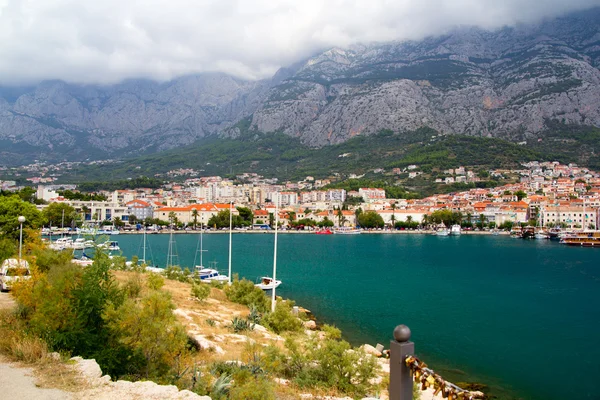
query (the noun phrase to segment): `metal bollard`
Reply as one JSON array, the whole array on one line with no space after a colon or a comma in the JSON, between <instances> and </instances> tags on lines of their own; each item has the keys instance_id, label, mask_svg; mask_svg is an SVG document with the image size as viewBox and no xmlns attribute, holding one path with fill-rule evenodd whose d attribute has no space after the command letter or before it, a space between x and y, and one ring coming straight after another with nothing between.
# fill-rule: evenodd
<instances>
[{"instance_id":1,"label":"metal bollard","mask_svg":"<svg viewBox=\"0 0 600 400\"><path fill-rule=\"evenodd\" d=\"M393 334L394 338L390 343L390 373L389 396L389 400L412 400L413 388L413 381L410 374L410 370L405 364L404 359L409 355L414 355L414 343L410 341L411 331L406 325L398 325L394 330Z\"/></svg>"}]
</instances>

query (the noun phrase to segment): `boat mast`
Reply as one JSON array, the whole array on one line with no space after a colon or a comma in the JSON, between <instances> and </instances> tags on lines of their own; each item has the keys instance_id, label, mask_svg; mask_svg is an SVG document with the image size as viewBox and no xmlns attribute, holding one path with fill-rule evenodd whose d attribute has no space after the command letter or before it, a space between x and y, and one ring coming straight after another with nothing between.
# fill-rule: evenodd
<instances>
[{"instance_id":1,"label":"boat mast","mask_svg":"<svg viewBox=\"0 0 600 400\"><path fill-rule=\"evenodd\" d=\"M228 264L228 282L229 286L231 284L232 268L232 211L233 201L230 202L229 223L229 243Z\"/></svg>"},{"instance_id":2,"label":"boat mast","mask_svg":"<svg viewBox=\"0 0 600 400\"><path fill-rule=\"evenodd\" d=\"M273 287L272 292L272 296L271 311L274 312L276 303L275 304L276 298L276 275L277 259L277 255L278 221L278 212L279 194L280 193L276 192L276 198L275 203L276 207L275 212L275 223L274 246L274 251L273 272L272 283Z\"/></svg>"},{"instance_id":3,"label":"boat mast","mask_svg":"<svg viewBox=\"0 0 600 400\"><path fill-rule=\"evenodd\" d=\"M146 262L146 228L144 224L143 241L143 260L142 260L145 265Z\"/></svg>"}]
</instances>

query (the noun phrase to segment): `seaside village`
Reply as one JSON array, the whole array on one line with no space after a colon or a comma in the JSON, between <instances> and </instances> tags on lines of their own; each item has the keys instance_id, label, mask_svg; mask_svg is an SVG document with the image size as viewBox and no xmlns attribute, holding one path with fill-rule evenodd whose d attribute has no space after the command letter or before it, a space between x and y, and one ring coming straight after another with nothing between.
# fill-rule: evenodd
<instances>
[{"instance_id":1,"label":"seaside village","mask_svg":"<svg viewBox=\"0 0 600 400\"><path fill-rule=\"evenodd\" d=\"M236 207L247 207L253 210L253 225L255 229L265 228L276 209L275 201L277 197L280 226L288 230L294 220L310 219L318 223L328 219L336 227L353 227L357 225L356 210L378 212L389 229L397 222L421 222L425 216L443 208L460 213L474 224L481 219L498 227L508 222L515 224L526 223L533 219L542 226L560 226L567 229L596 229L599 223L600 191L600 174L572 164L562 165L557 162L530 162L523 165L523 170L489 170L490 176L501 177L512 174L519 176L519 182L492 188L476 188L448 194L439 194L421 199L389 199L382 188L361 188L357 191L324 188L332 182L308 177L303 181L278 184L277 179L267 179L253 173L247 173L237 176L236 182L216 176L189 178L180 183L169 183L158 189L143 188L102 192L108 201L82 201L68 200L58 195L60 189L76 190L76 185L38 185L37 197L48 203L65 202L74 207L89 225L119 219L130 229L137 224L128 224L130 219L139 223L149 217L169 223L175 221L182 227L206 225L210 219L220 211L232 209L233 215L237 214ZM461 167L450 171L453 175L450 183L468 178L468 171ZM18 189L13 182L0 182L4 190ZM177 170L167 174L172 177L195 172ZM348 202L344 208L344 202L351 198L358 198L363 200ZM39 183L42 178L28 178L33 183Z\"/></svg>"}]
</instances>

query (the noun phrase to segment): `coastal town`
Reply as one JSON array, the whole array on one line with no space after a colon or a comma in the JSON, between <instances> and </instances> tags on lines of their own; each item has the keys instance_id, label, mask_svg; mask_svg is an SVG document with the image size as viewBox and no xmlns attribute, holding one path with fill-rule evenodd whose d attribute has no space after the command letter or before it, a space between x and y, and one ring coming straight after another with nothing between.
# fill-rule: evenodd
<instances>
[{"instance_id":1,"label":"coastal town","mask_svg":"<svg viewBox=\"0 0 600 400\"><path fill-rule=\"evenodd\" d=\"M563 165L558 162L528 162L517 170L493 170L486 172L491 176L502 178L509 176L516 177L515 182L492 188L476 188L445 194L438 194L419 199L392 199L383 188L360 188L355 191L331 188L332 179L319 179L309 176L302 181L279 183L276 178L265 178L255 173L240 174L233 180L217 176L202 177L194 170L172 170L163 178L171 180L159 188L141 188L99 192L106 200L70 200L60 195L61 190L77 191L77 185L55 184L43 177L27 178L31 185L37 185L36 195L40 210L52 202L70 204L81 216L81 223L108 225L116 223L129 229L146 221L175 223L181 228L209 225L209 221L221 211L232 210L233 215L238 215L238 206L252 210L252 223L245 228L265 228L272 224L275 211L277 207L280 227L302 229L306 227L297 221L307 222L305 226L357 227L357 215L371 210L380 216L385 229L402 228L421 223L437 210L448 210L459 215L463 224L489 229L531 223L545 227L559 227L567 229L596 229L599 223L600 191L600 173L572 164ZM479 179L473 171L461 167L444 171L443 183L473 182ZM21 189L14 181L0 181L1 189L10 191ZM410 165L404 172L418 176L419 165Z\"/></svg>"}]
</instances>

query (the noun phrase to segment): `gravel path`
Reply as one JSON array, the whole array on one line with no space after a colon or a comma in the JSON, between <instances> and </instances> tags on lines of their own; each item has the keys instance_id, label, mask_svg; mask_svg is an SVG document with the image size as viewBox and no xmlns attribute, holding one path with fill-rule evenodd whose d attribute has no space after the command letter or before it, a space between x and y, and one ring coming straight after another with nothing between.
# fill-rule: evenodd
<instances>
[{"instance_id":1,"label":"gravel path","mask_svg":"<svg viewBox=\"0 0 600 400\"><path fill-rule=\"evenodd\" d=\"M35 377L33 377L31 369L14 367L0 359L0 397L4 400L21 400L25 399L32 400L57 400L70 399L72 394L55 389L46 389L38 388L35 383Z\"/></svg>"}]
</instances>

